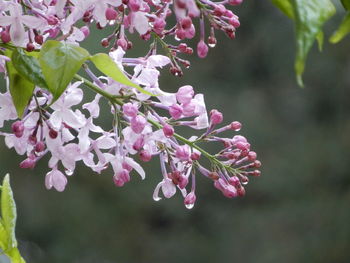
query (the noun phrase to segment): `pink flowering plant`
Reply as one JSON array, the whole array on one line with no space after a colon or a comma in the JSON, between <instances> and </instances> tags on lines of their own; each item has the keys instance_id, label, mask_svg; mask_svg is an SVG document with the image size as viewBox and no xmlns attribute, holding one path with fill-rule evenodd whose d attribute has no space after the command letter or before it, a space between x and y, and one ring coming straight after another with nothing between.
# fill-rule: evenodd
<instances>
[{"instance_id":1,"label":"pink flowering plant","mask_svg":"<svg viewBox=\"0 0 350 263\"><path fill-rule=\"evenodd\" d=\"M260 176L260 163L246 138L234 133L241 129L241 123L236 121L224 123L223 114L215 109L207 111L203 94L197 94L191 85L181 86L175 94L160 89L158 81L160 68L168 67L171 74L181 77L184 68L189 68L190 62L182 58L181 54L192 54L194 49L186 44L186 40L199 36L196 52L200 58L206 57L208 50L216 45L215 31L222 31L230 38L234 38L239 24L238 17L226 7L240 4L243 0L226 0L215 3L209 0L16 0L7 1L0 0L0 69L6 80L6 90L0 94L0 135L4 136L6 145L24 157L19 167L33 170L42 157L49 156L48 171L45 177L45 188L63 192L67 186L68 178L73 175L77 162L81 162L95 173L100 173L108 167L112 168L111 180L118 187L122 187L131 180L133 173L137 173L143 179L147 176L141 164L157 157L160 162L160 181L155 187L153 198L157 201L163 197L170 198L178 191L184 197L184 205L191 210L196 200L196 177L205 176L225 197L232 198L245 195L245 186L251 176ZM113 33L100 40L107 53L91 54L79 44L88 38L92 25L100 29L113 28ZM134 44L127 38L131 34L137 34L150 46L146 55L135 58L127 57L127 52ZM106 130L94 123L103 114L111 114L112 123ZM192 137L186 138L175 132L179 126L185 126L197 131ZM220 143L223 149L216 153L210 153L205 150L205 143ZM94 100L82 103L87 89L95 93ZM101 112L100 105L106 102L110 107L109 112ZM88 79L78 74L81 69L85 71ZM96 75L91 67L96 68L100 74ZM199 19L199 28L193 25ZM207 159L204 166L202 159ZM227 138L221 134L229 134Z\"/></svg>"}]
</instances>

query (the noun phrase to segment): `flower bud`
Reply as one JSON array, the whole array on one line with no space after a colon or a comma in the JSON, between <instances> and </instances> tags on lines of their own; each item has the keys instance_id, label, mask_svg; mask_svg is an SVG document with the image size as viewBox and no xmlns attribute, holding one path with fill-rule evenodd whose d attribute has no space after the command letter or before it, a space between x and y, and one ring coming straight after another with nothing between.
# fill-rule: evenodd
<instances>
[{"instance_id":1,"label":"flower bud","mask_svg":"<svg viewBox=\"0 0 350 263\"><path fill-rule=\"evenodd\" d=\"M80 28L81 32L84 34L85 38L89 36L90 32L90 30L88 26L84 26Z\"/></svg>"},{"instance_id":2,"label":"flower bud","mask_svg":"<svg viewBox=\"0 0 350 263\"><path fill-rule=\"evenodd\" d=\"M49 134L50 138L55 139L57 138L58 134L58 132L56 130L52 129L50 129Z\"/></svg>"},{"instance_id":3,"label":"flower bud","mask_svg":"<svg viewBox=\"0 0 350 263\"><path fill-rule=\"evenodd\" d=\"M152 159L152 155L147 151L146 150L142 150L139 154L139 156L140 160L144 162L148 162Z\"/></svg>"},{"instance_id":4,"label":"flower bud","mask_svg":"<svg viewBox=\"0 0 350 263\"><path fill-rule=\"evenodd\" d=\"M117 11L110 7L106 9L105 14L107 20L115 20L117 17Z\"/></svg>"},{"instance_id":5,"label":"flower bud","mask_svg":"<svg viewBox=\"0 0 350 263\"><path fill-rule=\"evenodd\" d=\"M190 209L193 208L194 204L196 200L196 196L194 192L191 191L185 198L184 201L184 205L185 203L186 208Z\"/></svg>"},{"instance_id":6,"label":"flower bud","mask_svg":"<svg viewBox=\"0 0 350 263\"><path fill-rule=\"evenodd\" d=\"M147 122L145 118L139 115L135 116L137 117L132 118L131 123L131 128L134 132L138 134L142 132Z\"/></svg>"},{"instance_id":7,"label":"flower bud","mask_svg":"<svg viewBox=\"0 0 350 263\"><path fill-rule=\"evenodd\" d=\"M174 129L171 125L167 124L166 123L163 127L163 132L166 137L170 137L174 135Z\"/></svg>"},{"instance_id":8,"label":"flower bud","mask_svg":"<svg viewBox=\"0 0 350 263\"><path fill-rule=\"evenodd\" d=\"M203 58L205 58L207 55L208 51L208 47L202 39L198 44L197 47L197 53L198 57Z\"/></svg>"},{"instance_id":9,"label":"flower bud","mask_svg":"<svg viewBox=\"0 0 350 263\"><path fill-rule=\"evenodd\" d=\"M36 163L35 158L28 157L28 158L21 162L20 164L20 168L27 169L33 169L35 167Z\"/></svg>"},{"instance_id":10,"label":"flower bud","mask_svg":"<svg viewBox=\"0 0 350 263\"><path fill-rule=\"evenodd\" d=\"M19 138L23 136L24 130L24 125L22 121L17 121L13 123L11 127L14 134L17 138Z\"/></svg>"},{"instance_id":11,"label":"flower bud","mask_svg":"<svg viewBox=\"0 0 350 263\"><path fill-rule=\"evenodd\" d=\"M182 19L181 18L180 24L183 29L186 30L190 29L192 24L192 21L190 17L186 17Z\"/></svg>"},{"instance_id":12,"label":"flower bud","mask_svg":"<svg viewBox=\"0 0 350 263\"><path fill-rule=\"evenodd\" d=\"M8 43L12 40L11 39L9 32L5 30L6 31L2 31L1 34L1 39L3 43Z\"/></svg>"},{"instance_id":13,"label":"flower bud","mask_svg":"<svg viewBox=\"0 0 350 263\"><path fill-rule=\"evenodd\" d=\"M189 160L190 156L190 150L188 146L186 145L181 145L183 146L178 146L176 150L176 154L175 152L176 157L183 161L185 161Z\"/></svg>"},{"instance_id":14,"label":"flower bud","mask_svg":"<svg viewBox=\"0 0 350 263\"><path fill-rule=\"evenodd\" d=\"M137 116L138 110L137 106L131 103L127 103L122 106L123 112L126 116L131 117L133 118Z\"/></svg>"},{"instance_id":15,"label":"flower bud","mask_svg":"<svg viewBox=\"0 0 350 263\"><path fill-rule=\"evenodd\" d=\"M230 125L230 129L235 131L239 131L240 130L242 126L240 122L236 121L232 122Z\"/></svg>"},{"instance_id":16,"label":"flower bud","mask_svg":"<svg viewBox=\"0 0 350 263\"><path fill-rule=\"evenodd\" d=\"M40 141L36 143L35 147L35 151L37 152L41 152L45 150L45 143L42 141Z\"/></svg>"},{"instance_id":17,"label":"flower bud","mask_svg":"<svg viewBox=\"0 0 350 263\"><path fill-rule=\"evenodd\" d=\"M173 119L177 120L178 119L181 117L183 110L181 106L177 104L173 104L173 105L169 107L169 113Z\"/></svg>"},{"instance_id":18,"label":"flower bud","mask_svg":"<svg viewBox=\"0 0 350 263\"><path fill-rule=\"evenodd\" d=\"M176 94L176 97L179 103L181 103L185 104L191 102L192 99L194 95L194 91L192 86L188 85L186 85L181 87L180 87Z\"/></svg>"},{"instance_id":19,"label":"flower bud","mask_svg":"<svg viewBox=\"0 0 350 263\"><path fill-rule=\"evenodd\" d=\"M212 111L211 109L210 116L210 120L211 124L215 125L219 124L223 121L223 117L222 113L215 109L213 109Z\"/></svg>"},{"instance_id":20,"label":"flower bud","mask_svg":"<svg viewBox=\"0 0 350 263\"><path fill-rule=\"evenodd\" d=\"M42 35L35 35L34 40L37 44L42 45L44 40Z\"/></svg>"}]
</instances>

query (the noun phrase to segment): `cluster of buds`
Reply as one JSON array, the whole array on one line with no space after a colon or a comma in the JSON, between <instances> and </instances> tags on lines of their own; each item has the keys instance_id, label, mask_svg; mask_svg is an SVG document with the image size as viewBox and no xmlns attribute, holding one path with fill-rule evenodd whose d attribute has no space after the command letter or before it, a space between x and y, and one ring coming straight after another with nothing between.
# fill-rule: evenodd
<instances>
[{"instance_id":1,"label":"cluster of buds","mask_svg":"<svg viewBox=\"0 0 350 263\"><path fill-rule=\"evenodd\" d=\"M168 93L158 87L159 68L170 65L170 71L177 76L182 74L179 63L188 68L189 62L178 57L177 53L193 54L193 49L185 43L174 45L167 44L163 37L172 35L179 41L196 36L193 19L200 17L200 40L196 51L200 57L205 57L208 51L204 36L204 18L210 22L210 35L207 42L211 48L216 44L214 29L223 30L229 37L234 37L235 28L239 26L238 18L230 11L223 4L239 5L239 0L224 1L219 4L206 0L173 0L153 1L131 0L25 0L21 1L0 1L1 53L8 48L18 47L31 51L39 49L48 38L79 45L89 34L89 28L94 20L98 27L116 26L114 33L102 40L102 46L110 47L109 58L134 84L142 86L142 90L105 76L96 76L89 68L88 64L82 65L90 80L77 76L57 99L46 89L36 86L20 120L12 98L8 81L7 90L0 95L0 135L4 136L6 145L25 157L19 167L33 169L42 157L49 156L49 171L44 179L47 189L53 188L61 192L66 188L69 176L73 175L77 162L81 162L95 172L100 173L109 167L113 169L112 181L120 188L131 180L134 170L144 179L146 174L140 164L159 157L162 179L156 187L153 196L154 200L160 200L160 190L165 198L170 198L179 190L183 197L185 206L190 209L196 201L196 172L213 181L214 186L227 197L243 196L250 176L260 176L260 163L245 137L240 135L220 136L226 133L239 131L242 125L236 121L222 126L223 114L215 109L207 113L203 94L196 94L190 85L181 86L176 93ZM126 28L132 33L135 29L145 41L154 36L149 52L144 57L132 58L125 57L126 52L132 45L125 33ZM95 124L100 115L100 105L103 98L109 102L112 126L106 129ZM187 139L175 132L182 125L203 132ZM202 149L201 144L215 142L222 145L222 150L213 155ZM92 101L83 104L83 85L97 93ZM0 69L8 79L10 74L5 65L11 58L0 55ZM174 11L177 23L169 29L166 21ZM167 50L167 56L157 54L157 42ZM209 167L205 168L201 162L203 158L209 159ZM76 23L81 20L86 24L78 29ZM5 131L7 121L11 122L11 130Z\"/></svg>"},{"instance_id":2,"label":"cluster of buds","mask_svg":"<svg viewBox=\"0 0 350 263\"><path fill-rule=\"evenodd\" d=\"M98 29L109 27L115 28L112 33L101 40L101 45L112 50L120 47L124 50L132 49L133 43L129 40L126 30L130 33L137 32L144 41L152 40L160 42L171 60L170 72L177 76L182 76L181 64L188 68L191 63L178 57L178 53L192 54L194 50L183 41L196 37L196 29L193 22L198 18L200 23L199 32L200 36L197 47L198 57L205 58L208 52L208 47L216 46L215 30L222 30L229 38L234 38L236 29L240 25L238 16L224 6L230 5L234 6L240 4L243 0L227 0L216 3L209 0L147 0L76 0L72 1L64 0L14 0L10 1L0 0L0 37L3 43L11 42L16 46L24 47L28 51L33 51L40 48L47 39L57 39L75 43L79 43L89 36L91 26L95 23ZM205 21L209 23L210 31L206 39L205 28ZM172 37L181 43L176 45L168 43ZM77 22L83 22L84 25L77 26Z\"/></svg>"}]
</instances>

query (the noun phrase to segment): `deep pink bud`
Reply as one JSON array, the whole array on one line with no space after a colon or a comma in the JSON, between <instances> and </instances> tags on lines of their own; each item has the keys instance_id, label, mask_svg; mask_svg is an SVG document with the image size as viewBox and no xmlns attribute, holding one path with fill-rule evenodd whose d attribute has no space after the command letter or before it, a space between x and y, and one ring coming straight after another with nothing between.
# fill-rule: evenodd
<instances>
[{"instance_id":1,"label":"deep pink bud","mask_svg":"<svg viewBox=\"0 0 350 263\"><path fill-rule=\"evenodd\" d=\"M193 208L194 204L196 200L196 196L194 192L191 191L185 198L184 201L184 205L185 203L186 208L190 209Z\"/></svg>"},{"instance_id":2,"label":"deep pink bud","mask_svg":"<svg viewBox=\"0 0 350 263\"><path fill-rule=\"evenodd\" d=\"M180 189L183 189L187 186L188 182L188 178L186 176L182 175L180 175L178 179L178 187L179 185Z\"/></svg>"},{"instance_id":3,"label":"deep pink bud","mask_svg":"<svg viewBox=\"0 0 350 263\"><path fill-rule=\"evenodd\" d=\"M243 196L245 195L245 189L242 185L241 187L237 188L237 192L238 196L242 197Z\"/></svg>"},{"instance_id":4,"label":"deep pink bud","mask_svg":"<svg viewBox=\"0 0 350 263\"><path fill-rule=\"evenodd\" d=\"M181 145L183 146L178 146L176 150L176 154L175 152L176 157L183 161L185 161L189 160L190 156L190 150L188 146L186 145Z\"/></svg>"},{"instance_id":5,"label":"deep pink bud","mask_svg":"<svg viewBox=\"0 0 350 263\"><path fill-rule=\"evenodd\" d=\"M257 157L257 156L256 152L250 151L248 154L248 160L251 161L255 161Z\"/></svg>"},{"instance_id":6,"label":"deep pink bud","mask_svg":"<svg viewBox=\"0 0 350 263\"><path fill-rule=\"evenodd\" d=\"M123 170L117 173L117 176L122 180L125 182L129 182L130 180L130 175L128 170L124 169Z\"/></svg>"},{"instance_id":7,"label":"deep pink bud","mask_svg":"<svg viewBox=\"0 0 350 263\"><path fill-rule=\"evenodd\" d=\"M128 42L123 38L121 38L117 40L117 45L120 47L125 51L126 51L128 47Z\"/></svg>"},{"instance_id":8,"label":"deep pink bud","mask_svg":"<svg viewBox=\"0 0 350 263\"><path fill-rule=\"evenodd\" d=\"M194 92L193 87L189 85L185 85L185 86L180 87L176 94L176 97L179 103L184 103L182 104L190 103L192 98L193 98L194 94Z\"/></svg>"},{"instance_id":9,"label":"deep pink bud","mask_svg":"<svg viewBox=\"0 0 350 263\"><path fill-rule=\"evenodd\" d=\"M108 47L109 45L109 40L106 38L105 38L101 40L101 45L104 47Z\"/></svg>"},{"instance_id":10,"label":"deep pink bud","mask_svg":"<svg viewBox=\"0 0 350 263\"><path fill-rule=\"evenodd\" d=\"M180 24L183 29L186 30L190 29L192 24L192 21L190 17L186 17L182 19L181 18Z\"/></svg>"},{"instance_id":11,"label":"deep pink bud","mask_svg":"<svg viewBox=\"0 0 350 263\"><path fill-rule=\"evenodd\" d=\"M230 129L235 131L239 131L240 130L242 126L240 122L235 121L230 124Z\"/></svg>"},{"instance_id":12,"label":"deep pink bud","mask_svg":"<svg viewBox=\"0 0 350 263\"><path fill-rule=\"evenodd\" d=\"M13 123L11 127L14 134L17 138L19 138L23 136L24 129L24 125L22 121L17 121Z\"/></svg>"},{"instance_id":13,"label":"deep pink bud","mask_svg":"<svg viewBox=\"0 0 350 263\"><path fill-rule=\"evenodd\" d=\"M170 137L174 135L174 129L171 125L167 124L166 123L163 127L163 132L166 137Z\"/></svg>"},{"instance_id":14,"label":"deep pink bud","mask_svg":"<svg viewBox=\"0 0 350 263\"><path fill-rule=\"evenodd\" d=\"M113 177L113 181L116 186L121 187L124 185L124 181L120 178L118 176L114 175Z\"/></svg>"},{"instance_id":15,"label":"deep pink bud","mask_svg":"<svg viewBox=\"0 0 350 263\"><path fill-rule=\"evenodd\" d=\"M44 151L46 146L45 147L45 143L42 141L38 141L40 142L37 142L35 146L35 150L36 152L40 152Z\"/></svg>"},{"instance_id":16,"label":"deep pink bud","mask_svg":"<svg viewBox=\"0 0 350 263\"><path fill-rule=\"evenodd\" d=\"M238 196L238 194L237 189L233 186L229 184L224 188L224 190L222 191L224 195L225 196L229 198L233 198Z\"/></svg>"},{"instance_id":17,"label":"deep pink bud","mask_svg":"<svg viewBox=\"0 0 350 263\"><path fill-rule=\"evenodd\" d=\"M199 160L201 155L200 152L193 152L191 155L191 159L194 160Z\"/></svg>"},{"instance_id":18,"label":"deep pink bud","mask_svg":"<svg viewBox=\"0 0 350 263\"><path fill-rule=\"evenodd\" d=\"M185 34L186 38L191 39L195 36L196 31L194 25L192 24L190 28L186 31L185 30Z\"/></svg>"},{"instance_id":19,"label":"deep pink bud","mask_svg":"<svg viewBox=\"0 0 350 263\"><path fill-rule=\"evenodd\" d=\"M227 2L231 5L239 5L244 1L242 0L230 0Z\"/></svg>"},{"instance_id":20,"label":"deep pink bud","mask_svg":"<svg viewBox=\"0 0 350 263\"><path fill-rule=\"evenodd\" d=\"M137 0L129 0L128 5L131 11L135 12L139 11L140 7L140 2Z\"/></svg>"},{"instance_id":21,"label":"deep pink bud","mask_svg":"<svg viewBox=\"0 0 350 263\"><path fill-rule=\"evenodd\" d=\"M29 42L30 43L27 43L26 47L26 51L31 52L35 50L35 47L33 43Z\"/></svg>"},{"instance_id":22,"label":"deep pink bud","mask_svg":"<svg viewBox=\"0 0 350 263\"><path fill-rule=\"evenodd\" d=\"M162 32L164 29L166 25L166 24L165 20L160 18L156 18L156 19L153 24L153 30L158 34L162 33Z\"/></svg>"},{"instance_id":23,"label":"deep pink bud","mask_svg":"<svg viewBox=\"0 0 350 263\"><path fill-rule=\"evenodd\" d=\"M139 115L137 116L133 118L132 117L131 124L131 128L134 132L139 134L140 133L142 132L147 122L147 120L143 117Z\"/></svg>"},{"instance_id":24,"label":"deep pink bud","mask_svg":"<svg viewBox=\"0 0 350 263\"><path fill-rule=\"evenodd\" d=\"M83 33L85 37L85 38L89 36L90 32L90 30L88 26L84 26L79 29L83 32Z\"/></svg>"},{"instance_id":25,"label":"deep pink bud","mask_svg":"<svg viewBox=\"0 0 350 263\"><path fill-rule=\"evenodd\" d=\"M115 20L117 17L117 11L114 9L110 7L106 9L105 14L107 20Z\"/></svg>"},{"instance_id":26,"label":"deep pink bud","mask_svg":"<svg viewBox=\"0 0 350 263\"><path fill-rule=\"evenodd\" d=\"M132 118L137 116L138 110L137 106L131 103L127 103L122 106L123 112L126 116L131 117L132 117Z\"/></svg>"},{"instance_id":27,"label":"deep pink bud","mask_svg":"<svg viewBox=\"0 0 350 263\"><path fill-rule=\"evenodd\" d=\"M234 17L230 19L229 18L229 22L233 27L238 28L240 25L240 23L238 19Z\"/></svg>"},{"instance_id":28,"label":"deep pink bud","mask_svg":"<svg viewBox=\"0 0 350 263\"><path fill-rule=\"evenodd\" d=\"M11 41L11 38L9 32L5 30L6 31L2 31L1 34L1 39L3 43L7 43Z\"/></svg>"},{"instance_id":29,"label":"deep pink bud","mask_svg":"<svg viewBox=\"0 0 350 263\"><path fill-rule=\"evenodd\" d=\"M130 172L134 169L126 162L123 162L122 165L123 169L125 169Z\"/></svg>"},{"instance_id":30,"label":"deep pink bud","mask_svg":"<svg viewBox=\"0 0 350 263\"><path fill-rule=\"evenodd\" d=\"M143 147L145 142L144 140L144 136L140 136L134 143L133 145L133 149L137 151L139 151Z\"/></svg>"},{"instance_id":31,"label":"deep pink bud","mask_svg":"<svg viewBox=\"0 0 350 263\"><path fill-rule=\"evenodd\" d=\"M36 145L37 141L37 139L36 135L33 134L28 137L28 142L33 145Z\"/></svg>"},{"instance_id":32,"label":"deep pink bud","mask_svg":"<svg viewBox=\"0 0 350 263\"><path fill-rule=\"evenodd\" d=\"M58 134L58 132L53 129L50 129L49 134L50 138L54 139L57 138Z\"/></svg>"},{"instance_id":33,"label":"deep pink bud","mask_svg":"<svg viewBox=\"0 0 350 263\"><path fill-rule=\"evenodd\" d=\"M213 12L215 16L219 16L219 17L223 15L224 13L225 15L226 10L225 6L221 4L217 5L216 5L214 9L214 12Z\"/></svg>"},{"instance_id":34,"label":"deep pink bud","mask_svg":"<svg viewBox=\"0 0 350 263\"><path fill-rule=\"evenodd\" d=\"M197 47L197 53L198 57L203 58L205 58L207 55L208 51L208 47L202 39L198 44Z\"/></svg>"},{"instance_id":35,"label":"deep pink bud","mask_svg":"<svg viewBox=\"0 0 350 263\"><path fill-rule=\"evenodd\" d=\"M187 49L187 44L186 43L182 43L178 45L178 50L183 53L185 53Z\"/></svg>"},{"instance_id":36,"label":"deep pink bud","mask_svg":"<svg viewBox=\"0 0 350 263\"><path fill-rule=\"evenodd\" d=\"M20 168L27 169L33 169L35 167L36 163L35 158L32 158L30 157L26 159L20 163Z\"/></svg>"},{"instance_id":37,"label":"deep pink bud","mask_svg":"<svg viewBox=\"0 0 350 263\"><path fill-rule=\"evenodd\" d=\"M34 40L37 44L42 45L43 44L43 40L44 40L42 35L35 35Z\"/></svg>"},{"instance_id":38,"label":"deep pink bud","mask_svg":"<svg viewBox=\"0 0 350 263\"><path fill-rule=\"evenodd\" d=\"M232 176L234 177L230 177L229 181L229 185L230 183L231 185L236 187L240 186L240 181L238 177L236 176Z\"/></svg>"},{"instance_id":39,"label":"deep pink bud","mask_svg":"<svg viewBox=\"0 0 350 263\"><path fill-rule=\"evenodd\" d=\"M47 21L50 26L51 25L56 25L58 22L58 20L55 16L51 15L47 18Z\"/></svg>"},{"instance_id":40,"label":"deep pink bud","mask_svg":"<svg viewBox=\"0 0 350 263\"><path fill-rule=\"evenodd\" d=\"M176 104L175 104L169 107L169 113L173 119L174 118L176 120L180 118L182 114L183 110L183 109L180 105Z\"/></svg>"},{"instance_id":41,"label":"deep pink bud","mask_svg":"<svg viewBox=\"0 0 350 263\"><path fill-rule=\"evenodd\" d=\"M143 150L139 153L139 157L141 161L145 162L149 162L152 158L152 155L147 151Z\"/></svg>"},{"instance_id":42,"label":"deep pink bud","mask_svg":"<svg viewBox=\"0 0 350 263\"><path fill-rule=\"evenodd\" d=\"M257 161L254 161L254 167L259 168L261 167L261 162L259 160L255 160Z\"/></svg>"},{"instance_id":43,"label":"deep pink bud","mask_svg":"<svg viewBox=\"0 0 350 263\"><path fill-rule=\"evenodd\" d=\"M178 40L182 40L186 38L186 31L182 29L177 29L175 33L176 33L176 37Z\"/></svg>"},{"instance_id":44,"label":"deep pink bud","mask_svg":"<svg viewBox=\"0 0 350 263\"><path fill-rule=\"evenodd\" d=\"M212 111L211 109L210 116L210 122L214 125L220 124L223 120L223 116L222 113L215 109L213 109Z\"/></svg>"}]
</instances>

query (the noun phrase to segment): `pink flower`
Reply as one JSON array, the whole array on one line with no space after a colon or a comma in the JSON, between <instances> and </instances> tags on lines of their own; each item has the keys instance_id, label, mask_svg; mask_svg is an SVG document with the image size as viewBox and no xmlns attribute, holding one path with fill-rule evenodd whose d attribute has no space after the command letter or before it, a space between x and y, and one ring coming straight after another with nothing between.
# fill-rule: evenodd
<instances>
[{"instance_id":1,"label":"pink flower","mask_svg":"<svg viewBox=\"0 0 350 263\"><path fill-rule=\"evenodd\" d=\"M45 185L47 189L51 189L53 187L59 192L63 192L65 189L67 183L67 179L66 176L55 167L52 170L46 174L45 181Z\"/></svg>"}]
</instances>

